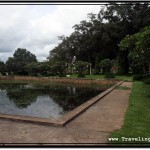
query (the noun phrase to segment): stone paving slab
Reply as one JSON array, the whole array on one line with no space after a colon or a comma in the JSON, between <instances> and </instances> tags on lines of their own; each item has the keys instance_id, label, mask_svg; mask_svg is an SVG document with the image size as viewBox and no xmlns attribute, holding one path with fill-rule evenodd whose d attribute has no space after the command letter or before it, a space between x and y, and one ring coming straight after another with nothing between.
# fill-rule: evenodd
<instances>
[{"instance_id":1,"label":"stone paving slab","mask_svg":"<svg viewBox=\"0 0 150 150\"><path fill-rule=\"evenodd\" d=\"M51 133L44 139L42 139L44 140L40 142L43 143L78 143L78 141L74 138L72 134L68 133L65 127L63 128L59 128L55 130L55 131Z\"/></svg>"},{"instance_id":2,"label":"stone paving slab","mask_svg":"<svg viewBox=\"0 0 150 150\"><path fill-rule=\"evenodd\" d=\"M108 137L109 135L109 133L105 132L99 132L91 130L87 130L82 128L75 128L71 127L73 128L67 128L67 132L71 134L78 142L79 143L103 143L107 142L105 138L102 137Z\"/></svg>"},{"instance_id":3,"label":"stone paving slab","mask_svg":"<svg viewBox=\"0 0 150 150\"><path fill-rule=\"evenodd\" d=\"M119 106L123 108L123 105L125 108L128 104L128 101L127 101L123 99L128 99L130 94L131 90L120 90L116 89L111 93L110 93L109 97L106 96L105 98L101 100L101 102L96 105L110 106L119 107Z\"/></svg>"},{"instance_id":4,"label":"stone paving slab","mask_svg":"<svg viewBox=\"0 0 150 150\"><path fill-rule=\"evenodd\" d=\"M122 90L114 89L113 91L104 97L99 101L65 126L63 127L58 127L28 123L13 121L0 119L0 144L19 143L29 143L36 144L40 146L45 143L51 145L55 144L62 145L72 144L73 145L84 144L88 144L93 143L94 145L98 144L107 143L108 138L111 132L115 130L120 129L123 124L124 119L124 115L127 109L128 105L128 101L131 90ZM125 82L120 86L132 87L132 82Z\"/></svg>"}]
</instances>

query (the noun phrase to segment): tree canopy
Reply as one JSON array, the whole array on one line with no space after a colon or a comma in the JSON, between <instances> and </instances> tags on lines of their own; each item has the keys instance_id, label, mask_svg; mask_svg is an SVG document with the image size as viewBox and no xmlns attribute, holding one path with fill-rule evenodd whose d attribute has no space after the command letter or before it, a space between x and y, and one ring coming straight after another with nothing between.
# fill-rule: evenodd
<instances>
[{"instance_id":1,"label":"tree canopy","mask_svg":"<svg viewBox=\"0 0 150 150\"><path fill-rule=\"evenodd\" d=\"M148 2L143 2L121 3L111 2L102 7L99 13L95 14L89 13L88 16L88 20L82 20L79 24L75 24L73 27L74 31L68 36L63 36L65 35L58 36L60 43L53 49L50 52L46 62L37 62L35 55L25 49L19 48L14 53L13 57L9 57L6 63L6 67L9 72L13 72L16 74L24 74L36 75L39 73L42 75L48 75L53 74L61 76L68 73L73 73L73 71L77 70L78 66L84 64L90 64L90 74L92 69L94 73L100 73L104 66L101 65L101 62L108 60L116 65L114 68L118 70L119 73L126 74L130 72L134 73L138 72L145 73L149 70L149 43L149 34L150 16L149 18L150 10L150 6ZM2 62L1 64L1 68L5 68ZM84 71L82 69L82 74Z\"/></svg>"},{"instance_id":2,"label":"tree canopy","mask_svg":"<svg viewBox=\"0 0 150 150\"><path fill-rule=\"evenodd\" d=\"M138 72L145 73L149 73L150 75L150 26L146 27L139 32L135 34L128 36L124 37L119 46L122 51L129 51L128 58L130 62L130 65L134 73L140 73Z\"/></svg>"},{"instance_id":3,"label":"tree canopy","mask_svg":"<svg viewBox=\"0 0 150 150\"><path fill-rule=\"evenodd\" d=\"M9 72L15 72L13 73L21 75L23 74L23 75L27 74L26 69L25 71L25 66L30 63L33 62L37 62L36 56L29 51L25 49L21 48L19 48L14 52L13 57L9 57L7 61L6 62L7 67Z\"/></svg>"},{"instance_id":4,"label":"tree canopy","mask_svg":"<svg viewBox=\"0 0 150 150\"><path fill-rule=\"evenodd\" d=\"M111 59L109 60L117 59L119 63L120 69L122 73L128 73L130 65L128 57L129 51L124 51L120 50L118 46L122 39L127 35L131 35L136 33L146 26L150 25L150 18L149 16L150 12L150 8L149 4L145 2L146 3L120 3L122 4L114 3L108 4L103 7L99 12L98 17L94 14L88 14L89 21L84 20L77 24L73 26L74 31L69 37L61 36L61 43L50 52L49 59L52 59L65 61L69 64L72 60L74 56L77 58L77 61L84 61L92 64L92 67L96 67L97 63L100 63L104 59Z\"/></svg>"}]
</instances>

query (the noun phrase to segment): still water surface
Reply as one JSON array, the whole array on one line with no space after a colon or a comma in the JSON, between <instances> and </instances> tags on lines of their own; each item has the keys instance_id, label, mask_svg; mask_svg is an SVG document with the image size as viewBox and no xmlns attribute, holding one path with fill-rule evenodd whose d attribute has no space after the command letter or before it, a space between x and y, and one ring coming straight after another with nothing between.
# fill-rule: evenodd
<instances>
[{"instance_id":1,"label":"still water surface","mask_svg":"<svg viewBox=\"0 0 150 150\"><path fill-rule=\"evenodd\" d=\"M92 86L67 85L61 84L57 84L47 85L41 84L19 83L0 83L0 113L3 114L10 114L28 116L46 118L58 118L60 117L67 112L75 108L91 98L97 95L103 91L100 87L95 88Z\"/></svg>"}]
</instances>

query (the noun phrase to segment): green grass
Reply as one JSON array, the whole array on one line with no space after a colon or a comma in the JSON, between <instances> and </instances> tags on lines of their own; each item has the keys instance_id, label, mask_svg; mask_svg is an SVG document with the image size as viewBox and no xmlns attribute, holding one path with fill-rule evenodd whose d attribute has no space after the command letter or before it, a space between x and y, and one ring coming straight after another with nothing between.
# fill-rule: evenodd
<instances>
[{"instance_id":1,"label":"green grass","mask_svg":"<svg viewBox=\"0 0 150 150\"><path fill-rule=\"evenodd\" d=\"M150 85L147 85L141 82L137 82L139 81L133 83L133 85L132 92L129 99L129 104L127 112L126 112L124 124L120 130L112 132L110 138L118 138L121 140L118 142L114 141L109 143L118 143L122 145L126 145L129 143L133 143L137 145L139 146L143 146L144 143L147 143L150 147ZM123 141L122 142L121 137L136 138L141 137L145 138L149 138L149 142L131 141ZM135 146L133 144L131 145ZM116 147L116 144L115 145Z\"/></svg>"},{"instance_id":2,"label":"green grass","mask_svg":"<svg viewBox=\"0 0 150 150\"><path fill-rule=\"evenodd\" d=\"M90 79L105 79L104 76L105 75L86 75L85 78ZM130 76L124 76L126 75L118 76L119 75L115 76L115 79L125 80L128 81L132 81L132 78L134 77ZM72 75L69 77L73 78L77 78L77 75Z\"/></svg>"},{"instance_id":3,"label":"green grass","mask_svg":"<svg viewBox=\"0 0 150 150\"><path fill-rule=\"evenodd\" d=\"M119 79L127 81L132 81L133 80L133 76L127 76L124 75L120 76L115 76L117 80L118 79Z\"/></svg>"},{"instance_id":4,"label":"green grass","mask_svg":"<svg viewBox=\"0 0 150 150\"><path fill-rule=\"evenodd\" d=\"M104 77L104 75L85 75L85 78L88 79L103 79ZM77 75L72 75L69 77L73 78L77 78Z\"/></svg>"}]
</instances>

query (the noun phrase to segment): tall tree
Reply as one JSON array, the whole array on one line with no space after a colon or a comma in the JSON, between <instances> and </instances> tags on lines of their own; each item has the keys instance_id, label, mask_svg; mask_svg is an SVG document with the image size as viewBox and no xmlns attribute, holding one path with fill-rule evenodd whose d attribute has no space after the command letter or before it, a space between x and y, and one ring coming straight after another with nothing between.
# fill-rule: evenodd
<instances>
[{"instance_id":1,"label":"tall tree","mask_svg":"<svg viewBox=\"0 0 150 150\"><path fill-rule=\"evenodd\" d=\"M2 61L0 61L0 73L3 75L5 75L6 70L6 66L4 62Z\"/></svg>"},{"instance_id":2,"label":"tall tree","mask_svg":"<svg viewBox=\"0 0 150 150\"><path fill-rule=\"evenodd\" d=\"M19 48L14 52L13 57L9 57L7 61L6 62L7 68L8 66L9 71L14 72L16 74L22 75L26 75L27 73L26 68L25 70L25 66L29 63L33 62L37 62L36 56L29 51L26 51L28 50L21 48Z\"/></svg>"},{"instance_id":3,"label":"tall tree","mask_svg":"<svg viewBox=\"0 0 150 150\"><path fill-rule=\"evenodd\" d=\"M146 27L139 32L135 34L130 36L126 36L121 42L119 46L122 52L123 51L129 51L128 58L130 61L130 65L134 73L149 73L150 75L150 26L148 27Z\"/></svg>"},{"instance_id":4,"label":"tall tree","mask_svg":"<svg viewBox=\"0 0 150 150\"><path fill-rule=\"evenodd\" d=\"M137 32L139 32L140 29L150 24L150 16L149 18L150 11L150 7L149 3L145 2L143 3L120 3L122 4L115 3L107 4L99 13L99 18L100 22L106 22L110 24L114 24L120 28L120 34L119 34L117 42L115 42L116 46L119 44L118 41L121 41L122 38L127 35L131 35ZM128 73L129 67L129 61L128 57L129 51L125 50L127 51L119 51L118 56L118 57L122 70L123 73Z\"/></svg>"},{"instance_id":5,"label":"tall tree","mask_svg":"<svg viewBox=\"0 0 150 150\"><path fill-rule=\"evenodd\" d=\"M120 51L118 45L123 38L127 35L133 34L137 32L142 28L150 24L150 19L149 15L150 13L150 9L149 4L145 2L146 3L123 3L119 4L117 3L113 3L106 5L102 9L99 14L99 20L95 14L88 14L89 21L84 20L77 24L73 26L75 31L68 37L61 37L62 42L50 52L49 58L52 59L64 61L68 64L71 64L73 58L75 55L78 61L84 61L92 64L92 67L94 67L104 59L108 59L112 60L117 58L120 65L123 73L128 73L129 67L129 61L128 57L129 51Z\"/></svg>"}]
</instances>

